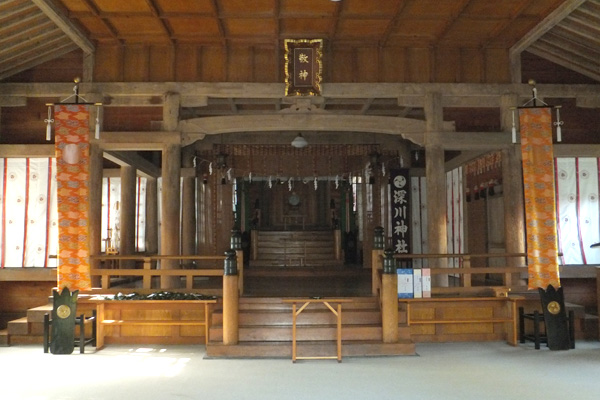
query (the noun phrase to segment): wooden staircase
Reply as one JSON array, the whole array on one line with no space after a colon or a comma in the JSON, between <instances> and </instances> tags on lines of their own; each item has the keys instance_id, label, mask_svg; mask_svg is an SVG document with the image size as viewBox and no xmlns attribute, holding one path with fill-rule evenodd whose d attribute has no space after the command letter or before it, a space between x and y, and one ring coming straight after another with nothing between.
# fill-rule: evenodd
<instances>
[{"instance_id":1,"label":"wooden staircase","mask_svg":"<svg viewBox=\"0 0 600 400\"><path fill-rule=\"evenodd\" d=\"M341 266L344 260L336 260L334 249L334 233L330 230L308 230L304 231L257 231L258 251L257 260L250 260L250 267L307 267L330 266Z\"/></svg>"},{"instance_id":2,"label":"wooden staircase","mask_svg":"<svg viewBox=\"0 0 600 400\"><path fill-rule=\"evenodd\" d=\"M239 345L226 345L222 344L223 330L222 324L223 318L222 310L217 308L212 316L212 325L209 332L210 340L206 347L207 357L212 358L291 358L292 350L292 306L282 302L282 298L249 298L241 297L239 305ZM415 347L410 338L410 332L408 326L400 325L399 342L391 344L382 343L381 313L376 298L370 297L351 298L352 302L343 304L342 317L342 356L370 356L415 355ZM312 304L298 316L297 325L298 355L311 357L336 354L336 325L335 316L323 304Z\"/></svg>"}]
</instances>

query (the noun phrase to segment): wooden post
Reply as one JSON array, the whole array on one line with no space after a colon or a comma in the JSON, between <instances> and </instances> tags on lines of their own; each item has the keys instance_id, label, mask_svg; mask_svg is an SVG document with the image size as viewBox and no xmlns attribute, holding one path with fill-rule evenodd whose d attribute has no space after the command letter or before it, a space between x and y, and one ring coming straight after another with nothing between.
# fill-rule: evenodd
<instances>
[{"instance_id":1,"label":"wooden post","mask_svg":"<svg viewBox=\"0 0 600 400\"><path fill-rule=\"evenodd\" d=\"M239 338L238 322L239 302L238 275L235 251L231 250L225 251L226 258L224 267L223 286L223 344L228 345L234 345L238 344Z\"/></svg>"},{"instance_id":2,"label":"wooden post","mask_svg":"<svg viewBox=\"0 0 600 400\"><path fill-rule=\"evenodd\" d=\"M101 254L102 233L102 189L103 167L103 160L102 151L97 143L92 142L90 145L90 167L89 200L89 254L93 256ZM98 268L100 264L99 260L90 259L90 267L94 269ZM100 279L97 275L92 278L92 287L96 287L100 286Z\"/></svg>"},{"instance_id":3,"label":"wooden post","mask_svg":"<svg viewBox=\"0 0 600 400\"><path fill-rule=\"evenodd\" d=\"M342 250L341 245L342 247L341 240L341 230L339 229L335 229L334 232L334 249L335 259L338 261L342 259Z\"/></svg>"},{"instance_id":4,"label":"wooden post","mask_svg":"<svg viewBox=\"0 0 600 400\"><path fill-rule=\"evenodd\" d=\"M195 183L196 177L185 176L182 180L182 235L181 239L182 243L182 255L194 255L196 252L196 207L195 200L196 196ZM193 153L191 153L186 149L182 157L183 167L188 168L193 167Z\"/></svg>"},{"instance_id":5,"label":"wooden post","mask_svg":"<svg viewBox=\"0 0 600 400\"><path fill-rule=\"evenodd\" d=\"M381 257L383 256L383 249L373 249L372 252L372 263L371 261L372 269L372 295L378 295L379 289L380 289L378 271L382 269Z\"/></svg>"},{"instance_id":6,"label":"wooden post","mask_svg":"<svg viewBox=\"0 0 600 400\"><path fill-rule=\"evenodd\" d=\"M244 260L243 251L242 249L238 249L237 251L236 249L236 263L238 267L238 283L239 295L242 296L244 292Z\"/></svg>"},{"instance_id":7,"label":"wooden post","mask_svg":"<svg viewBox=\"0 0 600 400\"><path fill-rule=\"evenodd\" d=\"M426 159L427 209L428 227L427 234L430 253L447 254L446 203L446 182L444 148L438 139L443 130L443 109L442 95L438 93L427 93L425 97L424 108L426 120L426 130L425 139ZM432 259L429 264L433 268L442 268L447 266L447 259ZM436 286L448 287L448 275L436 275Z\"/></svg>"},{"instance_id":8,"label":"wooden post","mask_svg":"<svg viewBox=\"0 0 600 400\"><path fill-rule=\"evenodd\" d=\"M180 191L181 149L179 145L166 145L163 151L162 168L162 190L161 195L162 201L161 248L162 255L177 255L179 252L179 228L180 214L179 210L180 196ZM165 289L170 288L176 288L180 286L180 279L176 276L161 276L161 288ZM178 267L178 260L162 260L161 262L161 269L174 269Z\"/></svg>"},{"instance_id":9,"label":"wooden post","mask_svg":"<svg viewBox=\"0 0 600 400\"><path fill-rule=\"evenodd\" d=\"M382 293L381 297L382 319L382 338L384 343L394 343L398 342L398 324L399 320L398 311L398 301L397 274L394 265L393 252L390 250L386 250L382 278Z\"/></svg>"},{"instance_id":10,"label":"wooden post","mask_svg":"<svg viewBox=\"0 0 600 400\"><path fill-rule=\"evenodd\" d=\"M121 192L119 212L120 224L120 247L119 251L121 255L133 255L135 251L135 228L136 202L136 169L131 166L121 166L120 170L121 184ZM122 260L119 264L121 268L133 268L134 261L130 260Z\"/></svg>"},{"instance_id":11,"label":"wooden post","mask_svg":"<svg viewBox=\"0 0 600 400\"><path fill-rule=\"evenodd\" d=\"M147 254L156 254L158 251L158 201L157 178L147 178L146 183L146 228L145 245ZM153 261L153 265L157 264Z\"/></svg>"},{"instance_id":12,"label":"wooden post","mask_svg":"<svg viewBox=\"0 0 600 400\"><path fill-rule=\"evenodd\" d=\"M258 232L256 229L252 229L251 232L251 259L253 260L257 260L258 256Z\"/></svg>"}]
</instances>

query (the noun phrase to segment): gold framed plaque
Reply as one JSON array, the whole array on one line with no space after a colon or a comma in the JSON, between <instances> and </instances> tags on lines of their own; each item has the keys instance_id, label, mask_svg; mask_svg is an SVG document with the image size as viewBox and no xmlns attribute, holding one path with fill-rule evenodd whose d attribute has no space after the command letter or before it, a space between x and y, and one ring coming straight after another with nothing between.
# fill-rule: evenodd
<instances>
[{"instance_id":1,"label":"gold framed plaque","mask_svg":"<svg viewBox=\"0 0 600 400\"><path fill-rule=\"evenodd\" d=\"M285 53L285 96L321 96L322 66L323 39L287 39L284 41Z\"/></svg>"}]
</instances>

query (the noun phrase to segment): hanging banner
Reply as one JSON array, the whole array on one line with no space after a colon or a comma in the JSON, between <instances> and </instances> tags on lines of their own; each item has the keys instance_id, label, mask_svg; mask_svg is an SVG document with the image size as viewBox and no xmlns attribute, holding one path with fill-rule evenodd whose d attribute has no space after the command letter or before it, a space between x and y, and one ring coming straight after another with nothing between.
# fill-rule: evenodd
<instances>
[{"instance_id":1,"label":"hanging banner","mask_svg":"<svg viewBox=\"0 0 600 400\"><path fill-rule=\"evenodd\" d=\"M394 252L401 254L407 254L411 252L410 240L411 234L409 220L409 214L411 209L409 199L409 169L397 169L390 171L391 181L391 204L392 234L392 240Z\"/></svg>"},{"instance_id":2,"label":"hanging banner","mask_svg":"<svg viewBox=\"0 0 600 400\"><path fill-rule=\"evenodd\" d=\"M554 166L552 140L551 108L524 108L519 110L519 118L521 134L525 211L526 215L527 249L529 280L528 289L547 288L550 284L556 288L560 287L559 273L557 259L558 255L554 179Z\"/></svg>"},{"instance_id":3,"label":"hanging banner","mask_svg":"<svg viewBox=\"0 0 600 400\"><path fill-rule=\"evenodd\" d=\"M60 291L67 286L71 291L78 290L90 290L91 286L88 239L89 235L89 190L88 186L89 172L89 113L87 105L55 105L54 111L55 129L55 143L57 166L57 193L59 228L58 277L58 287Z\"/></svg>"}]
</instances>

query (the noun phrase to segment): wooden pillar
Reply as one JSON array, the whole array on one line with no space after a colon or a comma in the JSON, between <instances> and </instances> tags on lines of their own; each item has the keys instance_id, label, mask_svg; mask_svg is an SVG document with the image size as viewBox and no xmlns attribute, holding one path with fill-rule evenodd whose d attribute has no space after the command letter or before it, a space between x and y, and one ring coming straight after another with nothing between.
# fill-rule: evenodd
<instances>
[{"instance_id":1,"label":"wooden pillar","mask_svg":"<svg viewBox=\"0 0 600 400\"><path fill-rule=\"evenodd\" d=\"M167 93L164 98L163 113L163 130L168 131L176 131L178 126L179 119L180 103L181 101L179 93Z\"/></svg>"},{"instance_id":2,"label":"wooden pillar","mask_svg":"<svg viewBox=\"0 0 600 400\"><path fill-rule=\"evenodd\" d=\"M342 247L341 230L339 229L334 229L333 234L334 232L334 249L335 259L338 261L342 260Z\"/></svg>"},{"instance_id":3,"label":"wooden pillar","mask_svg":"<svg viewBox=\"0 0 600 400\"><path fill-rule=\"evenodd\" d=\"M505 251L508 253L523 253L525 250L525 219L523 197L523 189L521 153L519 145L515 144L511 148L502 150L502 182L503 190ZM502 129L507 135L510 135L512 124L512 110L509 108L517 106L518 102L518 95L514 94L501 96L501 115ZM513 257L506 259L507 266L521 266L526 264L524 259ZM512 282L506 282L509 286Z\"/></svg>"},{"instance_id":4,"label":"wooden pillar","mask_svg":"<svg viewBox=\"0 0 600 400\"><path fill-rule=\"evenodd\" d=\"M196 180L195 176L185 176L182 180L182 246L181 250L183 255L192 255L196 254L196 208L195 206L196 190L195 184ZM184 152L182 157L183 167L188 168L193 168L193 158L194 154L189 152Z\"/></svg>"},{"instance_id":5,"label":"wooden pillar","mask_svg":"<svg viewBox=\"0 0 600 400\"><path fill-rule=\"evenodd\" d=\"M384 249L373 249L372 252L371 268L372 272L372 295L378 295L380 289L379 284L379 275L378 271L381 270L382 265L380 260L383 255Z\"/></svg>"},{"instance_id":6,"label":"wooden pillar","mask_svg":"<svg viewBox=\"0 0 600 400\"><path fill-rule=\"evenodd\" d=\"M238 269L238 285L239 295L242 296L244 292L244 259L243 250L239 249L237 250L236 251L236 261Z\"/></svg>"},{"instance_id":7,"label":"wooden pillar","mask_svg":"<svg viewBox=\"0 0 600 400\"><path fill-rule=\"evenodd\" d=\"M227 258L225 259L223 282L223 344L228 345L233 345L238 344L239 338L239 319L238 315L239 309L238 273L237 269L236 254L234 250L229 250L225 253Z\"/></svg>"},{"instance_id":8,"label":"wooden pillar","mask_svg":"<svg viewBox=\"0 0 600 400\"><path fill-rule=\"evenodd\" d=\"M434 254L447 254L446 189L446 180L444 150L438 138L443 129L443 118L442 95L438 93L428 93L425 97L424 109L426 120L425 146L426 154L426 161L427 208L429 253ZM447 259L432 259L428 262L432 268L442 268L447 266ZM435 285L440 286L448 286L448 275L436 275Z\"/></svg>"},{"instance_id":9,"label":"wooden pillar","mask_svg":"<svg viewBox=\"0 0 600 400\"><path fill-rule=\"evenodd\" d=\"M136 201L136 169L131 166L122 166L120 170L121 184L120 213L120 255L133 255L135 252L135 229ZM129 268L133 267L132 261L122 261L121 266L125 268Z\"/></svg>"},{"instance_id":10,"label":"wooden pillar","mask_svg":"<svg viewBox=\"0 0 600 400\"><path fill-rule=\"evenodd\" d=\"M146 221L145 244L146 252L149 254L156 254L158 251L158 195L157 180L154 178L147 178L146 185Z\"/></svg>"},{"instance_id":11,"label":"wooden pillar","mask_svg":"<svg viewBox=\"0 0 600 400\"><path fill-rule=\"evenodd\" d=\"M101 229L102 225L102 189L103 167L103 157L101 148L98 144L92 142L90 145L90 163L89 202L89 251L90 255L99 255L101 252L102 237L103 233ZM100 287L100 277L92 276L92 287ZM94 269L99 267L100 263L98 260L90 260L90 267Z\"/></svg>"},{"instance_id":12,"label":"wooden pillar","mask_svg":"<svg viewBox=\"0 0 600 400\"><path fill-rule=\"evenodd\" d=\"M161 228L161 255L179 255L179 243L180 193L181 147L177 145L170 144L165 146L163 151L162 166L162 185L161 198L162 202L161 215L162 219ZM179 278L171 276L163 276L161 279L161 288L165 289L170 288L176 288L180 286L180 282ZM161 260L161 269L174 269L178 267L178 260Z\"/></svg>"},{"instance_id":13,"label":"wooden pillar","mask_svg":"<svg viewBox=\"0 0 600 400\"><path fill-rule=\"evenodd\" d=\"M398 280L395 265L395 261L393 257L393 250L389 249L384 251L385 257L383 267L381 294L382 326L382 339L384 343L396 343L398 340L398 323L399 319L398 312Z\"/></svg>"}]
</instances>

